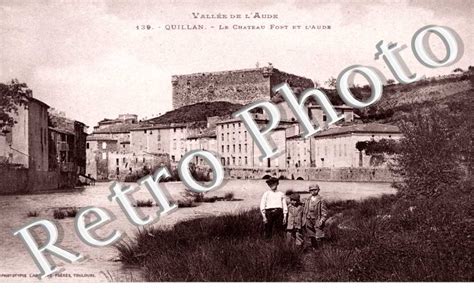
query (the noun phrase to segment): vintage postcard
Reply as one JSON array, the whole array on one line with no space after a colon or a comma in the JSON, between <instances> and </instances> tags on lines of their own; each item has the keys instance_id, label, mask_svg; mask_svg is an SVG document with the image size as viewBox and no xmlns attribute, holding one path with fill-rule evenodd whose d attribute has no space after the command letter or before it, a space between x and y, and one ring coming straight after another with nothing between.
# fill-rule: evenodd
<instances>
[{"instance_id":1,"label":"vintage postcard","mask_svg":"<svg viewBox=\"0 0 474 305\"><path fill-rule=\"evenodd\" d=\"M472 197L473 142L473 3L468 0L446 1L438 0L358 1L335 0L251 1L28 1L0 0L0 282L92 283L101 282L471 282L474 278L472 243L474 213Z\"/></svg>"}]
</instances>

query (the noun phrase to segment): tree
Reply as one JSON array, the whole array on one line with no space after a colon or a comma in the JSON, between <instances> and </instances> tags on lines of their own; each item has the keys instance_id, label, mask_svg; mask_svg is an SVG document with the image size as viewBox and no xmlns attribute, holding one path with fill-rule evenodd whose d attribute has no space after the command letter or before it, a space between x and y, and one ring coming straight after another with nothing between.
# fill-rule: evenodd
<instances>
[{"instance_id":1,"label":"tree","mask_svg":"<svg viewBox=\"0 0 474 305\"><path fill-rule=\"evenodd\" d=\"M466 154L465 149L461 149L459 145L471 146L472 142L463 145L465 135L461 132L460 125L466 119L445 111L433 109L426 113L419 112L410 114L399 126L404 136L400 141L398 148L398 153L395 157L396 165L390 169L403 178L403 183L397 186L406 195L433 197L439 195L445 189L459 184L462 179L462 164L465 159L463 155Z\"/></svg>"},{"instance_id":2,"label":"tree","mask_svg":"<svg viewBox=\"0 0 474 305\"><path fill-rule=\"evenodd\" d=\"M336 87L336 82L337 82L336 78L332 77L330 77L326 82L325 80L325 84L328 88L332 88L335 89Z\"/></svg>"},{"instance_id":3,"label":"tree","mask_svg":"<svg viewBox=\"0 0 474 305\"><path fill-rule=\"evenodd\" d=\"M356 148L359 152L359 167L362 167L363 165L363 158L362 151L364 151L367 147L367 142L365 141L360 141L356 143Z\"/></svg>"},{"instance_id":4,"label":"tree","mask_svg":"<svg viewBox=\"0 0 474 305\"><path fill-rule=\"evenodd\" d=\"M463 73L464 72L461 68L457 67L459 68L455 68L452 72L457 73Z\"/></svg>"},{"instance_id":5,"label":"tree","mask_svg":"<svg viewBox=\"0 0 474 305\"><path fill-rule=\"evenodd\" d=\"M14 79L8 84L0 83L0 129L3 129L5 127L12 127L16 123L14 119L13 114L18 114L18 106L24 104L28 99L28 88L26 83L20 83L18 80Z\"/></svg>"},{"instance_id":6,"label":"tree","mask_svg":"<svg viewBox=\"0 0 474 305\"><path fill-rule=\"evenodd\" d=\"M391 85L395 83L395 80L391 79L388 79L387 81L387 85Z\"/></svg>"}]
</instances>

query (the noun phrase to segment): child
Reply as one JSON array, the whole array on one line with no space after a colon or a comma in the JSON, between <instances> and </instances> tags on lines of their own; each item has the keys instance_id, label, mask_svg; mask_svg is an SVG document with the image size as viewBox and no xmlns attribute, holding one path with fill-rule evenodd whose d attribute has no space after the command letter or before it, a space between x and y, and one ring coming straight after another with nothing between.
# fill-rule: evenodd
<instances>
[{"instance_id":1,"label":"child","mask_svg":"<svg viewBox=\"0 0 474 305\"><path fill-rule=\"evenodd\" d=\"M278 183L278 179L274 177L270 177L266 182L270 189L263 194L260 205L260 208L263 219L265 231L265 238L270 239L272 236L274 231L282 231L285 224L286 217L287 213L287 206L285 196L281 191L277 191Z\"/></svg>"},{"instance_id":2,"label":"child","mask_svg":"<svg viewBox=\"0 0 474 305\"><path fill-rule=\"evenodd\" d=\"M311 241L313 248L316 248L320 241L325 237L324 228L325 223L328 217L328 211L326 203L323 199L319 194L320 189L319 185L315 184L310 186L309 189L311 196L305 200L304 207L303 224L305 228L305 236L309 237Z\"/></svg>"},{"instance_id":3,"label":"child","mask_svg":"<svg viewBox=\"0 0 474 305\"><path fill-rule=\"evenodd\" d=\"M302 228L304 207L300 199L300 194L294 193L289 196L288 215L287 225L286 232L286 237L288 242L297 246L302 246L303 242Z\"/></svg>"}]
</instances>

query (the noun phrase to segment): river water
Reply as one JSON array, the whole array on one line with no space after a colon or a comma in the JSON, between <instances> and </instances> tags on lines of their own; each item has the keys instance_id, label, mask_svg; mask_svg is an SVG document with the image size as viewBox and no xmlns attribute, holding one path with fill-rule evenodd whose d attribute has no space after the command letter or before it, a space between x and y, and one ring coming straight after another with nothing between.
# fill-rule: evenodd
<instances>
[{"instance_id":1,"label":"river water","mask_svg":"<svg viewBox=\"0 0 474 305\"><path fill-rule=\"evenodd\" d=\"M125 267L117 259L117 251L114 247L94 248L81 242L74 231L74 218L67 218L60 220L54 220L53 215L54 208L73 207L80 208L91 206L106 208L116 219L97 231L98 236L107 236L114 228L126 234L125 239L133 237L138 228L131 225L119 207L107 199L110 183L99 183L94 186L70 191L22 195L0 196L0 282L31 282L40 281L37 277L39 271L19 237L13 235L14 232L35 219L46 219L54 221L60 231L61 246L68 250L83 254L84 260L71 264L53 257L54 262L60 267L64 267L64 272L49 278L42 279L46 282L96 282L119 281L142 281L141 272L134 268ZM219 189L205 196L222 196L228 192L233 192L236 198L241 200L204 203L194 208L182 208L160 219L154 226L161 227L169 227L178 222L190 218L229 213L236 213L243 210L258 207L260 197L267 187L263 180L226 180ZM387 183L318 182L321 188L321 195L329 200L338 199L360 199L372 196L394 193L394 189ZM312 181L282 180L279 187L282 192L291 189L295 191L306 191ZM186 188L179 182L161 183L173 199L178 199ZM144 188L133 194L135 199L152 199ZM139 208L144 215L156 213L157 207ZM31 211L38 211L40 215L36 218L26 216ZM37 229L37 237L41 240L45 239L45 233Z\"/></svg>"}]
</instances>

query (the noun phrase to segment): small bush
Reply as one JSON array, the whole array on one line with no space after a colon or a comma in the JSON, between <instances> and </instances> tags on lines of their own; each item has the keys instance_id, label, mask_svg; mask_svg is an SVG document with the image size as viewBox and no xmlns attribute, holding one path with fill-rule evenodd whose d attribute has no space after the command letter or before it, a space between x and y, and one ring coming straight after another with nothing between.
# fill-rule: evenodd
<instances>
[{"instance_id":1,"label":"small bush","mask_svg":"<svg viewBox=\"0 0 474 305\"><path fill-rule=\"evenodd\" d=\"M234 193L232 192L228 192L226 193L225 194L223 198L227 201L231 201L234 200Z\"/></svg>"},{"instance_id":2,"label":"small bush","mask_svg":"<svg viewBox=\"0 0 474 305\"><path fill-rule=\"evenodd\" d=\"M186 189L184 193L184 196L185 200L189 200L196 203L200 203L203 202L204 196L204 194L202 193L192 191L188 189Z\"/></svg>"},{"instance_id":3,"label":"small bush","mask_svg":"<svg viewBox=\"0 0 474 305\"><path fill-rule=\"evenodd\" d=\"M136 200L135 204L133 205L136 207L152 207L153 205L153 201L149 199L145 200Z\"/></svg>"},{"instance_id":4,"label":"small bush","mask_svg":"<svg viewBox=\"0 0 474 305\"><path fill-rule=\"evenodd\" d=\"M27 216L28 217L38 217L40 213L38 212L40 211L34 210L30 211L28 211Z\"/></svg>"},{"instance_id":5,"label":"small bush","mask_svg":"<svg viewBox=\"0 0 474 305\"><path fill-rule=\"evenodd\" d=\"M176 201L175 204L176 206L177 204L178 208L189 208L198 206L198 205L193 199L187 198L185 199L181 199Z\"/></svg>"},{"instance_id":6,"label":"small bush","mask_svg":"<svg viewBox=\"0 0 474 305\"><path fill-rule=\"evenodd\" d=\"M78 210L77 208L69 208L65 210L65 213L66 217L70 217L72 218L76 217Z\"/></svg>"},{"instance_id":7,"label":"small bush","mask_svg":"<svg viewBox=\"0 0 474 305\"><path fill-rule=\"evenodd\" d=\"M54 219L64 219L66 216L63 210L59 209L55 209L53 212L53 215Z\"/></svg>"},{"instance_id":8,"label":"small bush","mask_svg":"<svg viewBox=\"0 0 474 305\"><path fill-rule=\"evenodd\" d=\"M54 219L63 219L67 217L73 218L76 217L78 210L77 208L73 207L69 207L67 208L60 208L56 209L53 211L53 215Z\"/></svg>"}]
</instances>

